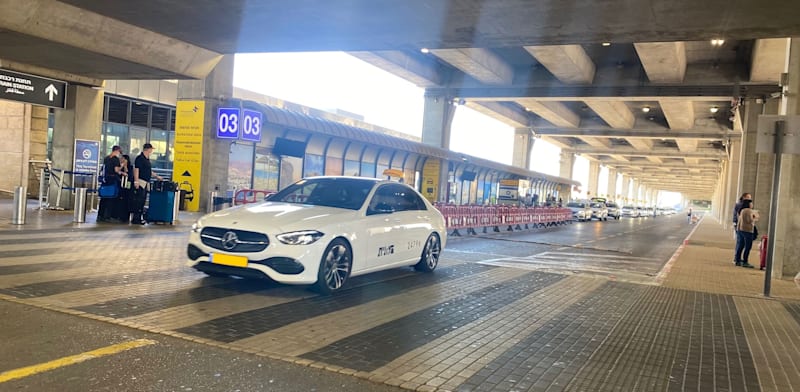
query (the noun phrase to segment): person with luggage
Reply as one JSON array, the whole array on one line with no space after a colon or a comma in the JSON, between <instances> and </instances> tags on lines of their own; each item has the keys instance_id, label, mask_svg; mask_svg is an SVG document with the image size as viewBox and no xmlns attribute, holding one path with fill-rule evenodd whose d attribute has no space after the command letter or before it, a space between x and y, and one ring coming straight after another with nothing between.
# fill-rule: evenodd
<instances>
[{"instance_id":1,"label":"person with luggage","mask_svg":"<svg viewBox=\"0 0 800 392\"><path fill-rule=\"evenodd\" d=\"M121 172L123 176L120 181L119 197L115 207L115 211L112 215L113 218L117 219L123 223L129 223L133 206L132 202L133 196L133 189L131 181L133 173L133 165L128 154L123 154L119 157L121 168Z\"/></svg>"},{"instance_id":2,"label":"person with luggage","mask_svg":"<svg viewBox=\"0 0 800 392\"><path fill-rule=\"evenodd\" d=\"M735 257L735 265L748 268L754 268L748 261L749 255L756 232L755 223L756 215L752 208L752 201L744 198L741 202L741 209L737 221L737 231L738 239L736 244Z\"/></svg>"},{"instance_id":3,"label":"person with luggage","mask_svg":"<svg viewBox=\"0 0 800 392\"><path fill-rule=\"evenodd\" d=\"M134 176L133 184L134 188L134 207L132 223L145 225L147 223L144 218L144 207L149 189L150 182L153 177L159 180L163 178L153 172L151 163L149 158L154 149L151 143L145 143L140 154L136 157L133 170Z\"/></svg>"},{"instance_id":4,"label":"person with luggage","mask_svg":"<svg viewBox=\"0 0 800 392\"><path fill-rule=\"evenodd\" d=\"M121 179L124 175L119 157L122 153L121 146L115 145L109 155L103 159L103 186L114 186L119 187ZM96 222L108 222L117 223L121 221L114 216L120 203L118 197L108 198L100 198L99 207Z\"/></svg>"}]
</instances>

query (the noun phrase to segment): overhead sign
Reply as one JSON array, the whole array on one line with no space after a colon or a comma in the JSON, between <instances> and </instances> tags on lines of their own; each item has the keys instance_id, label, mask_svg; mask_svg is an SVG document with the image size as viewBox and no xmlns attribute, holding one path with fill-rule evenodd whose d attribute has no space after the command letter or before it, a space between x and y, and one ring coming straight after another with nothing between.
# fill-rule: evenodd
<instances>
[{"instance_id":1,"label":"overhead sign","mask_svg":"<svg viewBox=\"0 0 800 392\"><path fill-rule=\"evenodd\" d=\"M240 112L240 108L219 108L217 116L217 126L216 137L224 139L237 139L239 136Z\"/></svg>"},{"instance_id":2,"label":"overhead sign","mask_svg":"<svg viewBox=\"0 0 800 392\"><path fill-rule=\"evenodd\" d=\"M241 136L242 140L257 142L261 142L262 116L262 112L244 109L242 112L242 124L243 124Z\"/></svg>"},{"instance_id":3,"label":"overhead sign","mask_svg":"<svg viewBox=\"0 0 800 392\"><path fill-rule=\"evenodd\" d=\"M1 69L0 70L0 99L10 100L24 102L36 105L58 108L65 108L67 82Z\"/></svg>"},{"instance_id":4,"label":"overhead sign","mask_svg":"<svg viewBox=\"0 0 800 392\"><path fill-rule=\"evenodd\" d=\"M192 188L197 190L201 189L203 146L203 142L205 111L205 102L201 100L195 101L178 101L176 107L176 121L174 146L173 179L179 179L183 182L188 182ZM187 200L187 211L199 211L200 197L195 197L191 200Z\"/></svg>"}]
</instances>

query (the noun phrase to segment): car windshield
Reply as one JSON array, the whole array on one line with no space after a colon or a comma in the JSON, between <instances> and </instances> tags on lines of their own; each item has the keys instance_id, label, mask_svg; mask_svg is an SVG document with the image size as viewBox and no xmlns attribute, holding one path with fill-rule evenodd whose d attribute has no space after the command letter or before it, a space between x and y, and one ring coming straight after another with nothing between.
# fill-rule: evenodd
<instances>
[{"instance_id":1,"label":"car windshield","mask_svg":"<svg viewBox=\"0 0 800 392\"><path fill-rule=\"evenodd\" d=\"M623 209L635 209L635 207L633 206L624 206Z\"/></svg>"},{"instance_id":2,"label":"car windshield","mask_svg":"<svg viewBox=\"0 0 800 392\"><path fill-rule=\"evenodd\" d=\"M352 178L313 178L301 180L275 194L268 197L266 201L293 203L341 208L356 210L360 209L371 190L377 182Z\"/></svg>"},{"instance_id":3,"label":"car windshield","mask_svg":"<svg viewBox=\"0 0 800 392\"><path fill-rule=\"evenodd\" d=\"M594 203L590 205L592 206L590 207L595 208L602 208L606 206L602 203Z\"/></svg>"},{"instance_id":4,"label":"car windshield","mask_svg":"<svg viewBox=\"0 0 800 392\"><path fill-rule=\"evenodd\" d=\"M571 202L567 204L567 207L584 208L585 206L583 203Z\"/></svg>"}]
</instances>

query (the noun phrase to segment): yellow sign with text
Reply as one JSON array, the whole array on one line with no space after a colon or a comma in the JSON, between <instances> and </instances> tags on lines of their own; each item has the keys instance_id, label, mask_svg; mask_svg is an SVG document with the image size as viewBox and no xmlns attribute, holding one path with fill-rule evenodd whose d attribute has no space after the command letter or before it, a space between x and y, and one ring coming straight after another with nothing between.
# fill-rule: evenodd
<instances>
[{"instance_id":1,"label":"yellow sign with text","mask_svg":"<svg viewBox=\"0 0 800 392\"><path fill-rule=\"evenodd\" d=\"M422 175L421 194L431 202L437 201L441 163L440 159L430 158L426 160L426 161L423 167Z\"/></svg>"},{"instance_id":2,"label":"yellow sign with text","mask_svg":"<svg viewBox=\"0 0 800 392\"><path fill-rule=\"evenodd\" d=\"M199 206L202 162L205 113L205 101L178 101L176 109L175 139L174 144L173 180L179 184L181 190L193 190L193 197L190 202L187 197L186 210L191 211L199 211Z\"/></svg>"}]
</instances>

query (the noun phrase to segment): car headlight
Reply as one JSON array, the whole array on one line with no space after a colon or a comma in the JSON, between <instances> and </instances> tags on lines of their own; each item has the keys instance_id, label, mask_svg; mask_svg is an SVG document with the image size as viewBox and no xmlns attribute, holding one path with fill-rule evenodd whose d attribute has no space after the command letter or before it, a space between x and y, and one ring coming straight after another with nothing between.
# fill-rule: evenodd
<instances>
[{"instance_id":1,"label":"car headlight","mask_svg":"<svg viewBox=\"0 0 800 392\"><path fill-rule=\"evenodd\" d=\"M285 244L292 245L306 245L311 244L315 242L325 234L318 231L312 230L307 230L305 231L299 231L279 234L276 237L279 241Z\"/></svg>"},{"instance_id":2,"label":"car headlight","mask_svg":"<svg viewBox=\"0 0 800 392\"><path fill-rule=\"evenodd\" d=\"M194 232L198 233L202 230L203 226L200 220L199 220L192 224L191 228L192 232Z\"/></svg>"}]
</instances>

